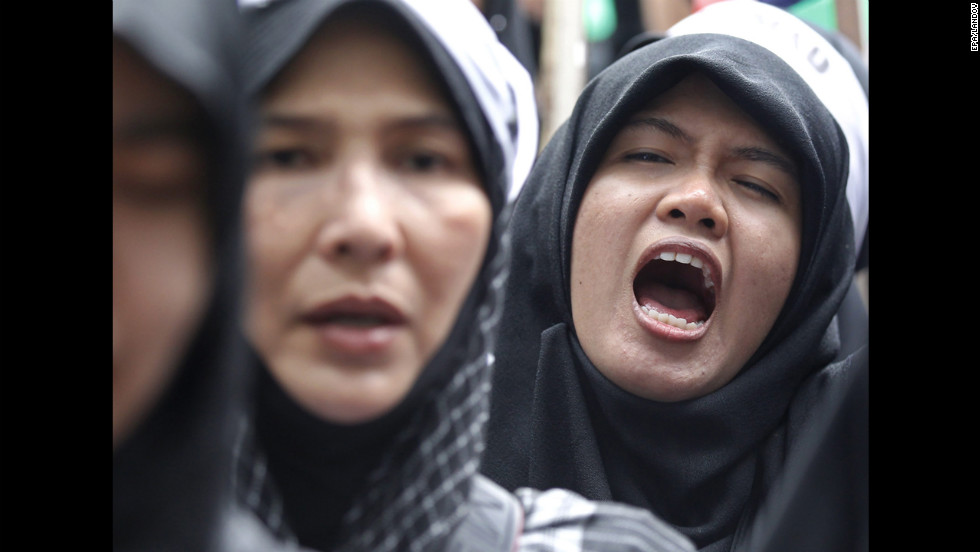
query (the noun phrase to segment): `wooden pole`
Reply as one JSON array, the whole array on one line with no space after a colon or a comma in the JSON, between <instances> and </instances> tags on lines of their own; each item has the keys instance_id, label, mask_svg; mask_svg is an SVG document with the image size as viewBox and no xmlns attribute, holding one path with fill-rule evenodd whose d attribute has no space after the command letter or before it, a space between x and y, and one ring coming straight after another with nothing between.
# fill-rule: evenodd
<instances>
[{"instance_id":1,"label":"wooden pole","mask_svg":"<svg viewBox=\"0 0 980 552\"><path fill-rule=\"evenodd\" d=\"M584 34L583 9L582 0L545 0L541 30L541 55L538 84L539 106L542 116L540 145L544 146L556 130L569 116L586 80L587 45Z\"/></svg>"},{"instance_id":2,"label":"wooden pole","mask_svg":"<svg viewBox=\"0 0 980 552\"><path fill-rule=\"evenodd\" d=\"M674 24L692 13L692 0L640 0L641 15L645 30L663 33Z\"/></svg>"},{"instance_id":3,"label":"wooden pole","mask_svg":"<svg viewBox=\"0 0 980 552\"><path fill-rule=\"evenodd\" d=\"M864 46L862 37L861 26L861 20L857 0L835 0L838 30L850 40L862 52Z\"/></svg>"}]
</instances>

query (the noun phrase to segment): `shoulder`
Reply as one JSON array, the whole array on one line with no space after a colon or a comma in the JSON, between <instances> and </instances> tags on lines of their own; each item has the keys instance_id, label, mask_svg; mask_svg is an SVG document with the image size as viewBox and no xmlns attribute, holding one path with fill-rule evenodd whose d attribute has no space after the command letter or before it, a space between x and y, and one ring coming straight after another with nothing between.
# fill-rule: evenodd
<instances>
[{"instance_id":1,"label":"shoulder","mask_svg":"<svg viewBox=\"0 0 980 552\"><path fill-rule=\"evenodd\" d=\"M523 515L520 504L512 494L482 475L477 474L472 481L467 513L460 525L453 534L447 550L451 552L511 552L522 526Z\"/></svg>"},{"instance_id":2,"label":"shoulder","mask_svg":"<svg viewBox=\"0 0 980 552\"><path fill-rule=\"evenodd\" d=\"M524 510L524 529L519 538L519 551L555 551L678 552L695 550L691 542L683 535L645 509L617 503L589 500L571 491L560 489L541 491L522 487L515 492Z\"/></svg>"},{"instance_id":3,"label":"shoulder","mask_svg":"<svg viewBox=\"0 0 980 552\"><path fill-rule=\"evenodd\" d=\"M312 552L307 549L301 547L294 543L277 538L260 519L251 511L237 504L231 504L224 511L221 520L221 529L219 533L217 550L224 552Z\"/></svg>"},{"instance_id":4,"label":"shoulder","mask_svg":"<svg viewBox=\"0 0 980 552\"><path fill-rule=\"evenodd\" d=\"M791 434L798 436L804 435L813 429L813 424L818 424L841 409L841 403L858 394L863 389L866 397L869 366L869 345L865 344L844 358L829 365L818 371L804 381L791 404L788 421Z\"/></svg>"}]
</instances>

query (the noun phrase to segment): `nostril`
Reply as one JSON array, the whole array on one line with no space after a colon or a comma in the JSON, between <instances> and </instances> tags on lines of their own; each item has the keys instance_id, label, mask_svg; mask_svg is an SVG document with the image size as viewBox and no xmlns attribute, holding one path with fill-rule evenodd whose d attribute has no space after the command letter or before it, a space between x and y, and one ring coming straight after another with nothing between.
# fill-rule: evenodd
<instances>
[{"instance_id":1,"label":"nostril","mask_svg":"<svg viewBox=\"0 0 980 552\"><path fill-rule=\"evenodd\" d=\"M701 220L701 223L705 225L706 227L710 229L714 228L715 224L714 220L710 218L705 218Z\"/></svg>"},{"instance_id":2,"label":"nostril","mask_svg":"<svg viewBox=\"0 0 980 552\"><path fill-rule=\"evenodd\" d=\"M682 218L684 217L684 213L678 209L674 208L676 209L672 209L669 213L669 216L673 218Z\"/></svg>"},{"instance_id":3,"label":"nostril","mask_svg":"<svg viewBox=\"0 0 980 552\"><path fill-rule=\"evenodd\" d=\"M338 258L343 258L356 259L362 261L374 261L387 259L391 257L395 251L394 244L386 240L370 241L366 240L345 240L337 243L333 249L333 254Z\"/></svg>"}]
</instances>

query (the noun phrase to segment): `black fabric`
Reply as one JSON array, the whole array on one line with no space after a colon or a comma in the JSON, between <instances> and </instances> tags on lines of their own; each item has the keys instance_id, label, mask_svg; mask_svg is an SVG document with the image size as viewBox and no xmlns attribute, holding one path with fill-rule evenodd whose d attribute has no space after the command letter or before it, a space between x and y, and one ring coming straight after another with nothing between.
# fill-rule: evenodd
<instances>
[{"instance_id":1,"label":"black fabric","mask_svg":"<svg viewBox=\"0 0 980 552\"><path fill-rule=\"evenodd\" d=\"M282 507L291 532L300 536L305 544L321 549L330 549L338 544L342 518L364 486L369 473L376 467L389 443L404 423L397 423L406 416L391 416L374 423L345 426L326 424L299 406L278 383L265 368L259 371L256 401L256 435L265 454L269 471L274 474L277 491L285 497ZM256 363L262 362L255 356Z\"/></svg>"},{"instance_id":2,"label":"black fabric","mask_svg":"<svg viewBox=\"0 0 980 552\"><path fill-rule=\"evenodd\" d=\"M168 387L146 418L113 453L113 551L212 551L217 545L222 508L230 501L229 473L233 434L233 412L239 407L247 374L241 371L244 348L237 332L242 268L240 214L244 164L245 124L240 65L239 20L234 1L165 0L113 0L113 32L162 73L191 92L209 120L205 126L212 143L208 144L212 179L207 193L212 232L215 274L212 295L187 352Z\"/></svg>"},{"instance_id":3,"label":"black fabric","mask_svg":"<svg viewBox=\"0 0 980 552\"><path fill-rule=\"evenodd\" d=\"M841 343L840 349L836 358L842 360L869 343L870 333L869 313L856 279L851 285L842 302L838 315L839 332Z\"/></svg>"},{"instance_id":4,"label":"black fabric","mask_svg":"<svg viewBox=\"0 0 980 552\"><path fill-rule=\"evenodd\" d=\"M825 38L850 64L867 97L869 97L869 69L856 45L844 35L838 31L832 31L816 24L808 22L811 27ZM857 271L869 268L869 231L870 227L869 222L866 226L864 237L859 248L857 262L855 269ZM854 314L855 322L850 326L857 326L859 333L861 324L867 322L866 316L863 320L858 314Z\"/></svg>"},{"instance_id":5,"label":"black fabric","mask_svg":"<svg viewBox=\"0 0 980 552\"><path fill-rule=\"evenodd\" d=\"M508 489L566 487L592 499L616 500L648 508L692 539L703 550L727 550L783 464L784 453L796 444L797 434L788 429L786 415L804 381L831 363L840 346L836 323L831 323L851 282L854 259L852 225L845 193L848 161L845 137L828 111L794 71L770 51L738 38L718 35L692 35L658 40L623 56L586 86L570 117L543 150L516 205L512 226L514 249L499 338L484 473ZM572 230L580 200L608 143L630 115L694 70L701 71L794 156L800 165L803 217L801 253L796 279L773 329L735 379L707 396L675 403L663 403L639 398L615 386L598 371L580 348L571 315L569 277Z\"/></svg>"},{"instance_id":6,"label":"black fabric","mask_svg":"<svg viewBox=\"0 0 980 552\"><path fill-rule=\"evenodd\" d=\"M795 552L856 552L869 550L869 414L870 380L869 349L866 345L839 365L824 371L811 386L819 388L819 399L807 416L808 426L801 430L802 440L788 456L786 466L751 528L745 535L743 549L755 552L779 552L791 550Z\"/></svg>"},{"instance_id":7,"label":"black fabric","mask_svg":"<svg viewBox=\"0 0 980 552\"><path fill-rule=\"evenodd\" d=\"M385 0L344 0L326 1L288 0L245 12L248 40L246 59L250 91L258 95L327 19L354 5L384 19L386 27L405 39L430 64L465 125L491 203L494 223L482 267L444 344L426 366L405 399L391 411L368 423L340 426L310 415L292 402L256 356L262 374L256 394L256 448L241 455L245 474L252 463L265 456L270 472L271 500L281 500L287 517L283 535L294 533L302 545L322 550L439 550L467 514L466 501L483 447L483 423L487 417L493 331L499 312L499 295L507 253L505 204L511 171L465 76L424 21L403 3ZM238 498L248 504L245 494L253 484L243 481ZM264 505L247 504L261 515L268 510Z\"/></svg>"},{"instance_id":8,"label":"black fabric","mask_svg":"<svg viewBox=\"0 0 980 552\"><path fill-rule=\"evenodd\" d=\"M846 296L839 313L840 331L842 346L837 358L842 359L855 352L862 346L869 343L869 313L856 281ZM841 53L851 66L867 97L869 95L869 70L856 46L842 33L828 30L811 22L810 26L818 32ZM868 221L865 228L864 237L858 250L855 271L860 271L869 268L869 234L870 226Z\"/></svg>"}]
</instances>

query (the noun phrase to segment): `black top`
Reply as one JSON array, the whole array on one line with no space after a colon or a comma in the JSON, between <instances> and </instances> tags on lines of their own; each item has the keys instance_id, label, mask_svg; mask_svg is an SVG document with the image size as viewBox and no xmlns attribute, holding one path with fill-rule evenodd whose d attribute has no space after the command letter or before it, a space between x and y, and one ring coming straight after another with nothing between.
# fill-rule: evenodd
<instances>
[{"instance_id":1,"label":"black top","mask_svg":"<svg viewBox=\"0 0 980 552\"><path fill-rule=\"evenodd\" d=\"M245 128L239 64L239 19L234 1L164 0L113 0L113 34L127 43L159 71L191 92L205 112L211 174L207 195L213 242L214 276L213 291L190 346L167 389L147 417L113 453L113 551L186 550L213 550L222 507L230 501L230 467L233 433L232 409L239 407L245 375L241 370L244 350L238 332L242 264L240 224L240 202L243 184Z\"/></svg>"},{"instance_id":2,"label":"black top","mask_svg":"<svg viewBox=\"0 0 980 552\"><path fill-rule=\"evenodd\" d=\"M766 49L735 37L703 34L661 39L619 59L586 86L570 117L544 149L516 203L512 227L514 247L499 336L484 473L508 489L565 487L594 499L610 499L646 507L691 538L703 550L726 550L780 470L806 422L809 408L837 372L831 365L840 342L832 320L851 282L854 260L852 225L845 194L848 160L845 136L821 102L790 67ZM694 70L703 72L799 162L803 212L800 259L795 281L773 329L737 376L725 386L705 396L671 404L649 400L625 392L602 375L581 350L572 318L569 281L571 240L576 214L586 187L613 137L628 117Z\"/></svg>"}]
</instances>

